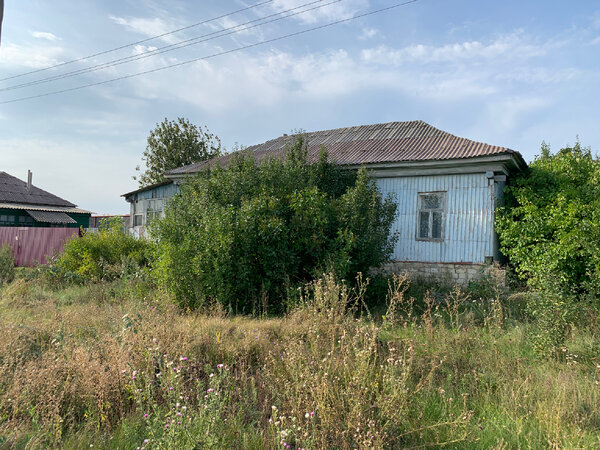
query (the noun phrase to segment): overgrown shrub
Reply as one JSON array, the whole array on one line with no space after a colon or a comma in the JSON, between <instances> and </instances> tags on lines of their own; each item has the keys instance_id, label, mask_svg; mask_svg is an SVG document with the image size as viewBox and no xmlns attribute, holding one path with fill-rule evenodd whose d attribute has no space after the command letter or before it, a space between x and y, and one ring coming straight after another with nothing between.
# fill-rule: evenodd
<instances>
[{"instance_id":1,"label":"overgrown shrub","mask_svg":"<svg viewBox=\"0 0 600 450\"><path fill-rule=\"evenodd\" d=\"M166 209L166 217L154 225L152 232L158 243L158 257L154 269L161 284L171 291L181 306L193 308L215 301L236 312L245 313L275 312L283 309L281 298L286 298L289 291L326 271L332 271L340 278L353 278L356 273L381 264L391 255L395 238L389 234L396 207L391 199L384 199L365 171L355 173L328 162L324 148L317 163L308 165L306 144L300 136L287 151L284 159L270 159L259 164L248 154L237 154L226 168L215 166L187 182L179 195L172 199Z\"/></svg>"},{"instance_id":2,"label":"overgrown shrub","mask_svg":"<svg viewBox=\"0 0 600 450\"><path fill-rule=\"evenodd\" d=\"M148 265L151 248L151 243L143 239L138 239L123 232L122 224L119 218L113 221L108 221L101 226L98 232L85 234L81 237L74 237L65 244L62 254L58 255L45 272L47 276L54 277L63 281L82 282L108 280L133 275L142 268Z\"/></svg>"},{"instance_id":3,"label":"overgrown shrub","mask_svg":"<svg viewBox=\"0 0 600 450\"><path fill-rule=\"evenodd\" d=\"M15 262L13 254L12 247L8 243L4 243L0 248L0 286L13 280L15 275Z\"/></svg>"},{"instance_id":4,"label":"overgrown shrub","mask_svg":"<svg viewBox=\"0 0 600 450\"><path fill-rule=\"evenodd\" d=\"M506 191L506 206L499 210L497 224L502 250L509 258L519 276L527 280L530 286L558 295L572 302L586 298L598 307L600 295L600 160L592 155L589 148L582 148L578 142L575 146L564 148L552 155L547 145L542 145L542 153L531 164L528 171L519 176Z\"/></svg>"}]
</instances>

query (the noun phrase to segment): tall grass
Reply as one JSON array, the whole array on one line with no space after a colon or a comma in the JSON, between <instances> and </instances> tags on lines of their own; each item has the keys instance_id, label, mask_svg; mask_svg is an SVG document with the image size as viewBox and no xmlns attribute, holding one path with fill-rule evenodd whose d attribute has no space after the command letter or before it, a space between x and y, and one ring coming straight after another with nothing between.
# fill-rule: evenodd
<instances>
[{"instance_id":1,"label":"tall grass","mask_svg":"<svg viewBox=\"0 0 600 450\"><path fill-rule=\"evenodd\" d=\"M531 326L519 316L521 298L496 291L482 299L478 291L464 292L458 289L436 296L425 292L422 298L413 298L406 279L392 278L387 297L388 310L373 318L364 307L364 290L350 290L326 275L301 292L294 308L285 317L258 320L244 317L226 317L218 308L204 313L181 312L159 293L131 280L53 290L20 278L3 288L0 306L0 447L13 448L63 447L139 448L390 448L441 447L469 448L592 447L600 445L600 370L598 333L592 328L573 329L562 359L539 358L530 342Z\"/></svg>"}]
</instances>

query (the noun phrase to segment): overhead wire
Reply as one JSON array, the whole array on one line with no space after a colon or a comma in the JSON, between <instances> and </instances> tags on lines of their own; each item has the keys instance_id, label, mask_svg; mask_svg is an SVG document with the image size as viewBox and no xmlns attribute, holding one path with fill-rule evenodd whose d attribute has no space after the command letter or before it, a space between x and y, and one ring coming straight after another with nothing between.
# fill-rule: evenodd
<instances>
[{"instance_id":1,"label":"overhead wire","mask_svg":"<svg viewBox=\"0 0 600 450\"><path fill-rule=\"evenodd\" d=\"M0 101L0 104L6 104L18 102L60 94L119 81L182 66L196 62L210 59L248 49L315 31L327 28L361 18L387 11L414 3L420 0L408 0L403 2L352 16L352 17L341 19L321 25L257 42L243 46L180 62L132 74L117 77L110 79L69 88L5 101Z\"/></svg>"},{"instance_id":2,"label":"overhead wire","mask_svg":"<svg viewBox=\"0 0 600 450\"><path fill-rule=\"evenodd\" d=\"M71 64L107 54L130 47L138 45L189 29L203 25L242 12L244 12L272 2L275 0L266 0L232 12L198 22L170 31L143 39L132 43L126 44L110 49L102 51L86 56L80 57L75 59L38 69L18 74L8 77L0 78L0 81L4 81L21 77L32 74L41 72Z\"/></svg>"},{"instance_id":3,"label":"overhead wire","mask_svg":"<svg viewBox=\"0 0 600 450\"><path fill-rule=\"evenodd\" d=\"M79 75L89 73L127 63L137 61L202 43L212 40L243 32L274 22L322 8L342 1L344 0L332 0L327 3L318 5L299 11L296 10L320 3L326 0L315 0L299 6L265 16L240 24L229 27L172 44L125 57L69 72L24 83L0 88L0 92L9 91L46 83ZM287 13L291 14L283 15Z\"/></svg>"}]
</instances>

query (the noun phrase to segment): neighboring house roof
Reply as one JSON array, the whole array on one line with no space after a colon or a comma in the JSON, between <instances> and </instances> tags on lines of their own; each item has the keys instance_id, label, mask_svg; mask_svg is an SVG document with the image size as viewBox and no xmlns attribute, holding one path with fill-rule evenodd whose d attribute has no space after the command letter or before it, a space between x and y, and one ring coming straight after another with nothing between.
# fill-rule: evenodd
<instances>
[{"instance_id":1,"label":"neighboring house roof","mask_svg":"<svg viewBox=\"0 0 600 450\"><path fill-rule=\"evenodd\" d=\"M308 144L308 161L313 162L318 160L320 148L323 144L327 150L329 160L341 165L362 165L383 163L432 161L451 160L500 155L513 155L525 165L523 158L519 153L511 149L479 142L456 136L420 121L396 122L359 126L304 133ZM270 157L282 157L287 146L293 143L295 136L284 135L259 145L249 146L245 151L251 152L257 161ZM165 172L166 176L175 178L196 172L212 164L226 165L235 153L232 153L207 161L185 166Z\"/></svg>"},{"instance_id":2,"label":"neighboring house roof","mask_svg":"<svg viewBox=\"0 0 600 450\"><path fill-rule=\"evenodd\" d=\"M27 210L27 212L35 221L49 223L61 224L78 223L64 212L54 212L35 210Z\"/></svg>"},{"instance_id":3,"label":"neighboring house roof","mask_svg":"<svg viewBox=\"0 0 600 450\"><path fill-rule=\"evenodd\" d=\"M0 203L9 203L63 207L67 207L74 208L76 205L57 196L32 185L30 189L27 188L27 183L5 172L0 172Z\"/></svg>"},{"instance_id":4,"label":"neighboring house roof","mask_svg":"<svg viewBox=\"0 0 600 450\"><path fill-rule=\"evenodd\" d=\"M144 192L162 186L170 184L174 183L173 182L172 180L168 180L166 181L165 181L146 186L130 192L121 195L121 197L128 197L132 195L140 192Z\"/></svg>"},{"instance_id":5,"label":"neighboring house roof","mask_svg":"<svg viewBox=\"0 0 600 450\"><path fill-rule=\"evenodd\" d=\"M14 203L8 203L0 202L0 209L16 209L30 211L30 210L43 211L59 212L70 213L87 214L91 214L91 212L86 210L74 207L57 207L41 205L24 204Z\"/></svg>"}]
</instances>

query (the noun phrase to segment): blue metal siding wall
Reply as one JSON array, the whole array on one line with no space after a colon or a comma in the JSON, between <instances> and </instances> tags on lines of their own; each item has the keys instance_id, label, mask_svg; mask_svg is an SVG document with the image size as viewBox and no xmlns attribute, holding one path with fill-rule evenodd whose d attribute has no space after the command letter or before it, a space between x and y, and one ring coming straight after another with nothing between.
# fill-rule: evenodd
<instances>
[{"instance_id":1,"label":"blue metal siding wall","mask_svg":"<svg viewBox=\"0 0 600 450\"><path fill-rule=\"evenodd\" d=\"M485 174L466 174L462 175L453 175L377 178L377 185L384 195L391 194L398 205L397 218L392 227L392 232L398 232L399 238L392 259L400 261L443 262L458 262L483 263L485 256L493 256L493 233L494 187L488 185L488 180ZM418 192L446 191L446 208L444 230L444 240L440 242L416 241Z\"/></svg>"}]
</instances>

